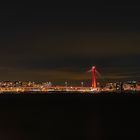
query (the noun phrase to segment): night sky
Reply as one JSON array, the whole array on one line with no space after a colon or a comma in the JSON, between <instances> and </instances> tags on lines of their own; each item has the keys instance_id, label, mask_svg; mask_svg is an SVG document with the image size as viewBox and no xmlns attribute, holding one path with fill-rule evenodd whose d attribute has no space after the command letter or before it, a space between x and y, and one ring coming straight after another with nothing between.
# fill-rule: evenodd
<instances>
[{"instance_id":1,"label":"night sky","mask_svg":"<svg viewBox=\"0 0 140 140\"><path fill-rule=\"evenodd\" d=\"M84 86L91 83L91 73L88 72L94 64L99 72L98 80L106 81L132 80L130 79L139 80L140 76L140 4L126 3L111 4L100 0L90 3L86 1L82 2L73 2L47 1L19 0L15 1L11 0L3 0L0 4L0 80L10 80L14 81L18 80L25 81L52 81L54 85L64 85L67 80L69 85L75 82L81 86L81 81L84 81ZM140 115L139 110L140 106L139 93L134 95L132 90L131 94L124 93L82 94L75 93L69 94L65 93L43 94L34 94L31 92L23 94L0 94L0 140L38 140L43 139L52 140L54 139L63 140L86 140L119 139L124 140L128 138L135 139L139 136L140 124Z\"/></svg>"},{"instance_id":2,"label":"night sky","mask_svg":"<svg viewBox=\"0 0 140 140\"><path fill-rule=\"evenodd\" d=\"M24 80L46 81L48 80L58 82L56 81L62 82L66 80L70 81L74 80L75 81L90 80L91 74L85 72L90 69L92 65L95 65L102 76L99 78L114 80L127 80L131 79L138 80L140 76L140 65L139 61L140 57L140 14L139 5L130 3L124 4L108 4L102 1L98 3L68 3L52 2L52 3L37 1L39 2L31 1L11 1L6 0L1 3L0 8L0 80Z\"/></svg>"}]
</instances>

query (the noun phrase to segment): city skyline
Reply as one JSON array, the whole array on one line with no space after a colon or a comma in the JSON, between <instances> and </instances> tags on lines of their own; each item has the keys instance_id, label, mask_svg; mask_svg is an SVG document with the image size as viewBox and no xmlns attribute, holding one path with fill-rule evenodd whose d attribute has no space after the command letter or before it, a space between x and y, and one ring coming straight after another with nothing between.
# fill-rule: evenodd
<instances>
[{"instance_id":1,"label":"city skyline","mask_svg":"<svg viewBox=\"0 0 140 140\"><path fill-rule=\"evenodd\" d=\"M77 140L92 140L125 139L129 138L134 139L140 135L139 131L140 117L139 108L140 110L140 62L140 4L132 1L117 3L115 0L109 3L103 0L95 1L58 1L26 0L2 0L0 4L0 140Z\"/></svg>"}]
</instances>

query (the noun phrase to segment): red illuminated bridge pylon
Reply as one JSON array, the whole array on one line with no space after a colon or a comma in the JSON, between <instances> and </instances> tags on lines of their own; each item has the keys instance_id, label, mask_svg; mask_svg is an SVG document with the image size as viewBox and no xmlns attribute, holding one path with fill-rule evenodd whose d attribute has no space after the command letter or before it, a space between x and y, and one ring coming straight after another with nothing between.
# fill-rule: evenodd
<instances>
[{"instance_id":1,"label":"red illuminated bridge pylon","mask_svg":"<svg viewBox=\"0 0 140 140\"><path fill-rule=\"evenodd\" d=\"M92 66L91 73L92 71L92 88L96 88L97 87L96 76L96 70L95 66Z\"/></svg>"},{"instance_id":2,"label":"red illuminated bridge pylon","mask_svg":"<svg viewBox=\"0 0 140 140\"><path fill-rule=\"evenodd\" d=\"M98 88L97 87L96 74L97 73L100 77L100 73L97 71L95 66L91 66L93 67L87 72L92 72L92 82L91 87L94 89Z\"/></svg>"}]
</instances>

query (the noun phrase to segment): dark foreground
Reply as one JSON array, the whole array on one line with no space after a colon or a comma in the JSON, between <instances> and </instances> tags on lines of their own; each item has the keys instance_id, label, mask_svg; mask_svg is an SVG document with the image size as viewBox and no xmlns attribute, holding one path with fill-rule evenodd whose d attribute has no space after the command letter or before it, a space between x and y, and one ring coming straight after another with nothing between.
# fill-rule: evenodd
<instances>
[{"instance_id":1,"label":"dark foreground","mask_svg":"<svg viewBox=\"0 0 140 140\"><path fill-rule=\"evenodd\" d=\"M133 94L98 94L94 95L88 94L83 95L81 94L66 94L35 94L13 95L0 95L0 140L64 140L100 140L107 140L111 139L115 140L122 139L129 139L127 138L135 139L140 137L140 94L131 95Z\"/></svg>"}]
</instances>

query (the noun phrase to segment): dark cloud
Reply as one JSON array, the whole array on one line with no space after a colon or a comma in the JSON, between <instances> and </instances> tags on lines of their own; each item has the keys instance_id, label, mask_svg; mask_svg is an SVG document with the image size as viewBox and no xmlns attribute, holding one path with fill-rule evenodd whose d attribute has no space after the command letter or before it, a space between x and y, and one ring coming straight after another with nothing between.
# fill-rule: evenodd
<instances>
[{"instance_id":1,"label":"dark cloud","mask_svg":"<svg viewBox=\"0 0 140 140\"><path fill-rule=\"evenodd\" d=\"M0 30L1 28L0 37L1 54L0 59L1 73L0 77L3 79L18 79L45 80L63 80L61 79L77 80L90 79L90 74L83 76L83 73L89 69L92 65L96 65L99 70L106 78L115 79L130 78L132 74L138 72L140 66L138 62L140 55L140 37L139 26L140 22L139 15L140 11L136 4L106 4L102 3L94 4L91 10L85 8L84 10L80 9L80 8L76 10L67 8L67 10L55 8L50 9L45 7L47 6L42 3L35 3L29 2L28 4L24 1L16 2L4 3L1 9L0 18L1 16ZM138 78L139 73L134 74L134 78ZM114 72L110 70L115 68L118 70Z\"/></svg>"}]
</instances>

